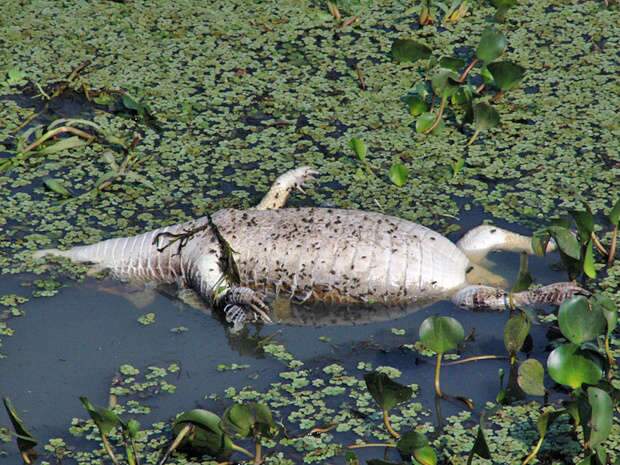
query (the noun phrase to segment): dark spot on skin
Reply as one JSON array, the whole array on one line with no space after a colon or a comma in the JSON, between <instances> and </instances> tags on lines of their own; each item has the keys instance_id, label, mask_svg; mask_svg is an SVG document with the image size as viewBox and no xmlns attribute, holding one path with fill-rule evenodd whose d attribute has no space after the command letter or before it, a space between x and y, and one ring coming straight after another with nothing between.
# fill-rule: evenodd
<instances>
[{"instance_id":1,"label":"dark spot on skin","mask_svg":"<svg viewBox=\"0 0 620 465\"><path fill-rule=\"evenodd\" d=\"M437 240L435 238L431 236L430 239L430 240L434 240L432 241Z\"/></svg>"},{"instance_id":2,"label":"dark spot on skin","mask_svg":"<svg viewBox=\"0 0 620 465\"><path fill-rule=\"evenodd\" d=\"M495 233L497 230L495 228L493 229L490 230L491 233Z\"/></svg>"},{"instance_id":3,"label":"dark spot on skin","mask_svg":"<svg viewBox=\"0 0 620 465\"><path fill-rule=\"evenodd\" d=\"M470 273L474 268L473 266L469 266L466 270L466 274Z\"/></svg>"}]
</instances>

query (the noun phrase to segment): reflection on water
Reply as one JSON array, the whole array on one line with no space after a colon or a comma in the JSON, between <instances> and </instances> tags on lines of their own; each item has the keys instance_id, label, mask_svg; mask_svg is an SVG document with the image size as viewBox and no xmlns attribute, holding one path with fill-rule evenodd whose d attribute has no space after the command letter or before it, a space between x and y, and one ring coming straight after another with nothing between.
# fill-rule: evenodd
<instances>
[{"instance_id":1,"label":"reflection on water","mask_svg":"<svg viewBox=\"0 0 620 465\"><path fill-rule=\"evenodd\" d=\"M457 309L449 302L440 302L423 309L393 308L389 309L352 307L343 312L332 307L287 306L280 314L283 324L248 328L234 335L218 319L190 307L167 294L137 291L115 281L87 279L83 284L71 283L53 298L34 299L23 307L27 315L9 321L16 335L4 339L3 351L8 357L0 361L0 394L10 396L35 434L40 439L65 436L72 417L85 416L77 397L84 394L97 403L105 403L112 378L120 365L128 363L136 367L161 366L177 361L181 368L176 381L177 393L173 395L163 394L152 401L153 411L141 422L164 420L181 410L207 404L204 398L208 393L221 393L227 386L250 386L263 390L284 368L281 362L265 356L261 348L266 339L280 342L309 368L336 362L348 367L354 375L358 361L393 366L403 371L402 382L420 384L423 404L432 409L433 361L417 358L411 351L401 349L403 344L416 342L419 324L431 314L451 315L459 319L468 333L475 330L475 341L467 347L467 354L499 354L503 352L502 331L507 315L498 313L472 313ZM498 391L497 371L503 362L481 362L444 369L442 384L449 391L469 396L479 403L493 399ZM537 282L544 284L564 279L563 275L550 270L557 257L532 257L529 267ZM496 266L495 271L513 282L518 270L518 254L491 254ZM17 292L22 277L5 277L0 284L2 293ZM534 353L542 353L547 340L542 336L544 326L533 329ZM218 364L250 364L248 370L217 372ZM148 311L156 314L155 322L148 326L139 325L137 318ZM446 404L443 414L448 415L461 407ZM406 331L404 337L393 334L390 328L401 328ZM188 330L181 333L170 331L182 326Z\"/></svg>"}]
</instances>

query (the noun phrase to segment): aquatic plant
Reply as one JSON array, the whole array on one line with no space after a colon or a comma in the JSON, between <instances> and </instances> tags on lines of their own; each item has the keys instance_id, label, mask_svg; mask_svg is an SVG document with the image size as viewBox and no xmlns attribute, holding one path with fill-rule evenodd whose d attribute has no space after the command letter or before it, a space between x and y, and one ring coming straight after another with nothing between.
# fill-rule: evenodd
<instances>
[{"instance_id":1,"label":"aquatic plant","mask_svg":"<svg viewBox=\"0 0 620 465\"><path fill-rule=\"evenodd\" d=\"M450 103L462 116L462 125L473 123L474 131L466 145L471 145L477 138L481 131L493 128L500 124L500 114L488 102L476 101L490 85L498 90L490 101L497 102L502 98L505 92L515 88L523 78L526 69L510 61L495 61L503 54L507 47L507 40L503 33L489 27L482 34L473 59L466 65L463 59L456 57L443 56L438 59L433 56L430 48L422 43L409 39L399 39L393 42L391 52L393 59L399 63L415 62L419 60L428 60L425 72L425 80L416 84L410 93L403 98L412 116L416 116L416 132L425 134L434 133L441 129L446 108ZM483 82L475 86L470 79L471 72L477 64L482 64L478 80ZM434 112L435 99L439 99L439 108Z\"/></svg>"}]
</instances>

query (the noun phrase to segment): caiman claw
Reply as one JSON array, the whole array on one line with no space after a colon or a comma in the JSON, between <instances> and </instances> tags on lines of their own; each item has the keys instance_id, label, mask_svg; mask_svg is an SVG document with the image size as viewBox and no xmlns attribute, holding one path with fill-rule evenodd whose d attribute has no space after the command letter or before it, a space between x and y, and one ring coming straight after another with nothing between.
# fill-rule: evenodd
<instances>
[{"instance_id":1,"label":"caiman claw","mask_svg":"<svg viewBox=\"0 0 620 465\"><path fill-rule=\"evenodd\" d=\"M245 322L255 322L272 323L269 313L269 307L263 302L255 291L249 288L243 287L233 287L226 292L220 301L220 305L222 305L226 321L233 325L233 331L238 331L244 326Z\"/></svg>"}]
</instances>

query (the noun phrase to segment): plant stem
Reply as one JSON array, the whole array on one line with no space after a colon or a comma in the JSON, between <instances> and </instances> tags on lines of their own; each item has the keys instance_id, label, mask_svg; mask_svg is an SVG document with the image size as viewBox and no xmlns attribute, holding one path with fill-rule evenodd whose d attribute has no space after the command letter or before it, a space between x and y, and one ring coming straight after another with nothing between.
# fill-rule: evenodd
<instances>
[{"instance_id":1,"label":"plant stem","mask_svg":"<svg viewBox=\"0 0 620 465\"><path fill-rule=\"evenodd\" d=\"M611 243L609 251L608 260L607 264L610 266L612 265L615 258L617 242L618 230L618 225L615 225L612 235Z\"/></svg>"},{"instance_id":2,"label":"plant stem","mask_svg":"<svg viewBox=\"0 0 620 465\"><path fill-rule=\"evenodd\" d=\"M609 334L605 334L604 346L605 352L607 356L609 365L609 370L607 375L609 381L611 381L613 377L613 366L616 364L615 359L611 351L609 341Z\"/></svg>"},{"instance_id":3,"label":"plant stem","mask_svg":"<svg viewBox=\"0 0 620 465\"><path fill-rule=\"evenodd\" d=\"M262 453L261 444L259 438L256 438L255 449L254 461L254 465L260 465L262 462Z\"/></svg>"},{"instance_id":4,"label":"plant stem","mask_svg":"<svg viewBox=\"0 0 620 465\"><path fill-rule=\"evenodd\" d=\"M120 465L116 457L108 440L106 435L102 434L101 435L102 442L105 450L110 457L112 461L115 465Z\"/></svg>"},{"instance_id":5,"label":"plant stem","mask_svg":"<svg viewBox=\"0 0 620 465\"><path fill-rule=\"evenodd\" d=\"M435 392L438 397L442 398L444 397L440 386L440 376L441 364L443 356L443 354L442 353L438 353L436 362L434 378L434 386Z\"/></svg>"},{"instance_id":6,"label":"plant stem","mask_svg":"<svg viewBox=\"0 0 620 465\"><path fill-rule=\"evenodd\" d=\"M483 83L478 87L475 89L476 94L479 94L485 90L486 85L487 84Z\"/></svg>"},{"instance_id":7,"label":"plant stem","mask_svg":"<svg viewBox=\"0 0 620 465\"><path fill-rule=\"evenodd\" d=\"M433 131L439 124L442 118L443 113L446 105L447 99L446 97L442 97L436 118L430 128L428 128L425 132L424 130L424 134L427 134Z\"/></svg>"},{"instance_id":8,"label":"plant stem","mask_svg":"<svg viewBox=\"0 0 620 465\"><path fill-rule=\"evenodd\" d=\"M364 443L362 444L355 444L347 446L347 449L370 448L368 447L389 447L393 448L396 447L396 444L390 443Z\"/></svg>"},{"instance_id":9,"label":"plant stem","mask_svg":"<svg viewBox=\"0 0 620 465\"><path fill-rule=\"evenodd\" d=\"M246 449L233 443L232 448L232 450L239 452L245 455L250 458L254 459L254 455Z\"/></svg>"},{"instance_id":10,"label":"plant stem","mask_svg":"<svg viewBox=\"0 0 620 465\"><path fill-rule=\"evenodd\" d=\"M391 436L395 438L395 439L399 439L400 438L400 434L393 429L390 422L389 414L387 410L383 410L383 420L386 427Z\"/></svg>"},{"instance_id":11,"label":"plant stem","mask_svg":"<svg viewBox=\"0 0 620 465\"><path fill-rule=\"evenodd\" d=\"M608 252L600 241L596 233L592 232L591 234L591 238L593 242L597 249L602 254L606 256L610 255L610 253Z\"/></svg>"},{"instance_id":12,"label":"plant stem","mask_svg":"<svg viewBox=\"0 0 620 465\"><path fill-rule=\"evenodd\" d=\"M468 141L466 145L466 146L470 146L477 138L481 130L480 129L476 129L474 133L470 139Z\"/></svg>"},{"instance_id":13,"label":"plant stem","mask_svg":"<svg viewBox=\"0 0 620 465\"><path fill-rule=\"evenodd\" d=\"M94 140L94 136L76 128L68 126L63 126L50 131L24 149L22 153L26 153L36 148L49 139L59 134L67 132L72 133L88 141Z\"/></svg>"},{"instance_id":14,"label":"plant stem","mask_svg":"<svg viewBox=\"0 0 620 465\"><path fill-rule=\"evenodd\" d=\"M472 61L463 72L459 78L458 77L457 82L461 83L464 82L467 76L478 62L478 58L474 58Z\"/></svg>"},{"instance_id":15,"label":"plant stem","mask_svg":"<svg viewBox=\"0 0 620 465\"><path fill-rule=\"evenodd\" d=\"M474 356L454 361L446 363L444 363L444 366L452 366L472 362L486 360L503 360L509 358L501 355L480 355L478 356Z\"/></svg>"},{"instance_id":16,"label":"plant stem","mask_svg":"<svg viewBox=\"0 0 620 465\"><path fill-rule=\"evenodd\" d=\"M541 436L531 453L529 454L523 462L522 465L526 465L535 458L542 444L544 438L545 437Z\"/></svg>"},{"instance_id":17,"label":"plant stem","mask_svg":"<svg viewBox=\"0 0 620 465\"><path fill-rule=\"evenodd\" d=\"M183 427L167 450L162 458L158 463L158 465L164 465L167 460L172 452L180 445L182 441L187 435L193 431L194 427L192 424L188 424Z\"/></svg>"}]
</instances>

